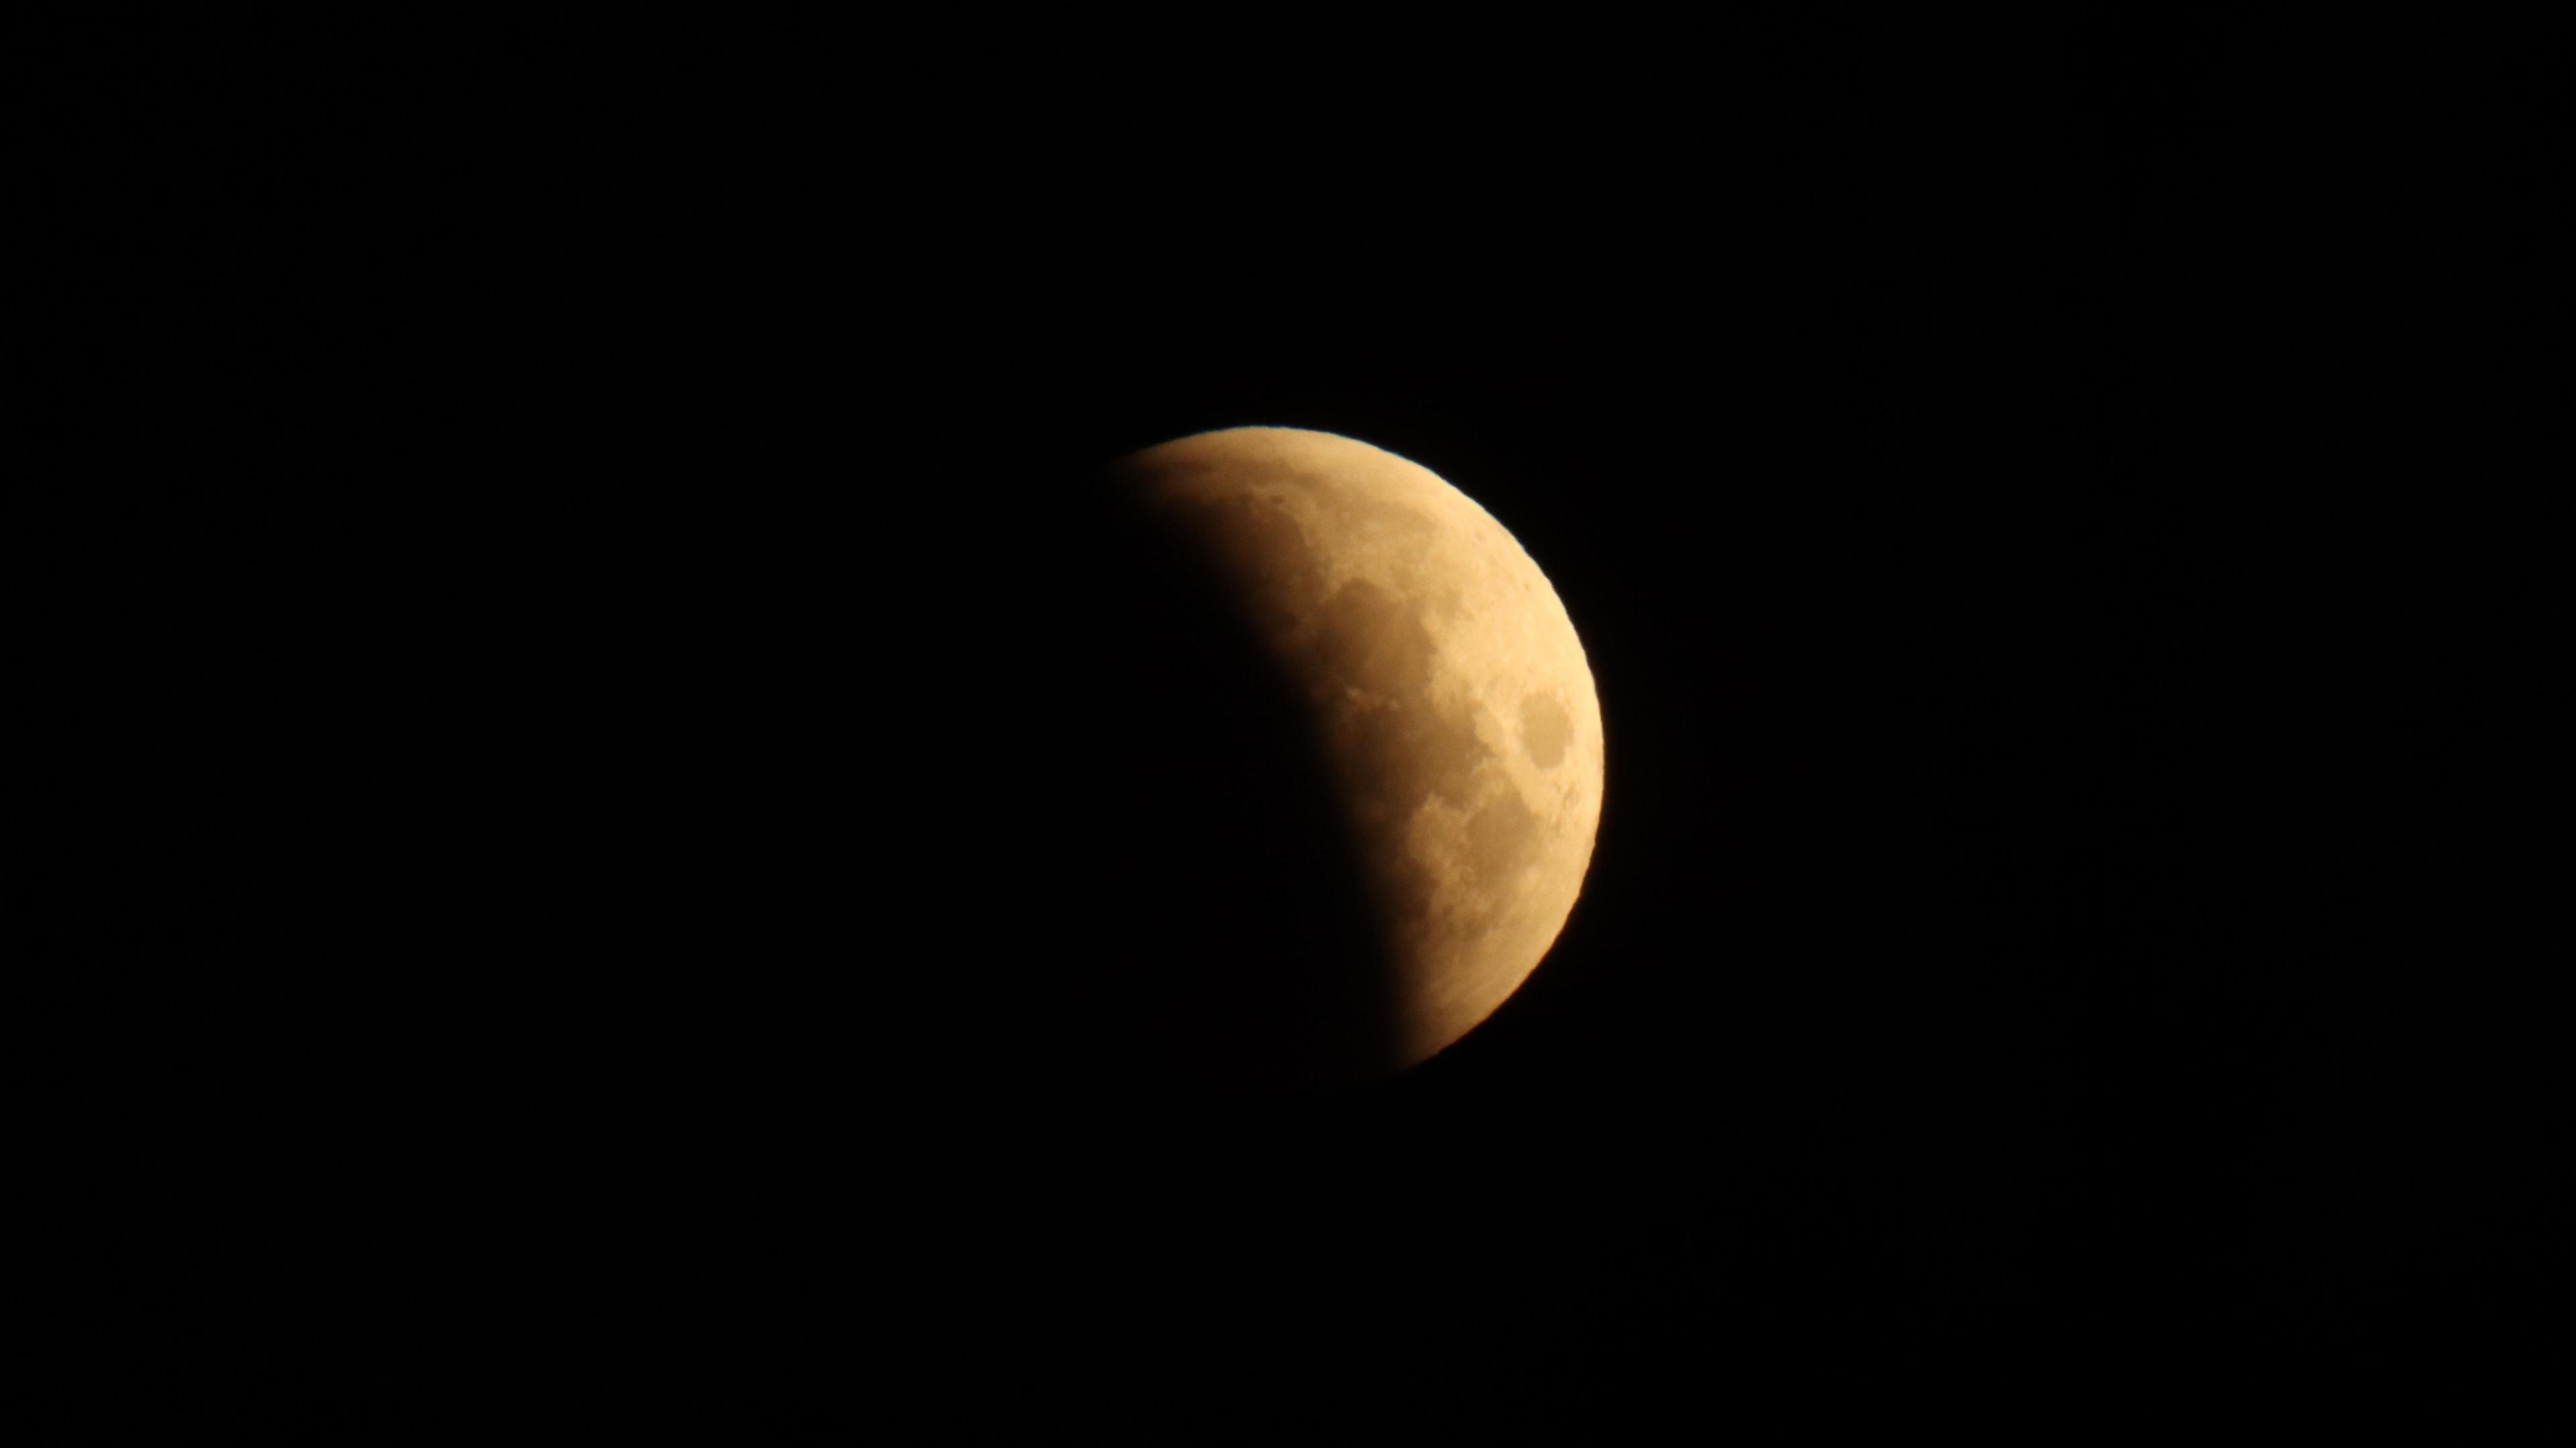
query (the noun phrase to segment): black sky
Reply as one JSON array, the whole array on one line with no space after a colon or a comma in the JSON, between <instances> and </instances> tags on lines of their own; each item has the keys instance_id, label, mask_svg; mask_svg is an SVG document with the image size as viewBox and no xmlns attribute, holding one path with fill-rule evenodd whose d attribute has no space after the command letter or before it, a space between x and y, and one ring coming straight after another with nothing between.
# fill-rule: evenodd
<instances>
[{"instance_id":1,"label":"black sky","mask_svg":"<svg viewBox=\"0 0 2576 1448\"><path fill-rule=\"evenodd\" d=\"M38 1224L9 1247L20 1370L107 1432L236 1419L404 1441L605 1417L742 1433L1424 1441L1553 1418L1918 1412L1932 1384L1978 1409L2212 1392L2240 1353L2381 1352L2518 1316L2564 1252L2542 1246L2556 818L2565 651L2541 623L2559 568L2567 278L2547 232L2529 46L2462 35L1669 34L1175 37L999 32L801 42L530 38L508 65L473 47L358 45L286 85L225 78L269 41L77 66L28 174L66 198L21 222L62 259L37 287L5 522L8 1110ZM1343 431L1425 463L1486 505L1554 579L1594 662L1608 731L1608 800L1592 878L1556 953L1490 1024L1416 1074L1371 1090L1282 1102L1080 1089L1108 983L1244 849L1183 808L1233 745L1179 725L1205 693L1124 630L1089 472L1131 447L1246 422ZM97 99L165 71L218 92L204 108Z\"/></svg>"}]
</instances>

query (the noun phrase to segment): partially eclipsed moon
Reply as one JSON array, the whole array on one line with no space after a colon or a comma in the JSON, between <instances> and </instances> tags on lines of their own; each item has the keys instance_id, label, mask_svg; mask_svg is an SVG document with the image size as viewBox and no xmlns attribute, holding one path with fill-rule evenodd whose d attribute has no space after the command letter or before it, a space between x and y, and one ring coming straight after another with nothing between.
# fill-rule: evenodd
<instances>
[{"instance_id":1,"label":"partially eclipsed moon","mask_svg":"<svg viewBox=\"0 0 2576 1448\"><path fill-rule=\"evenodd\" d=\"M1593 849L1603 790L1603 729L1594 684L1580 640L1548 580L1514 538L1474 501L1420 465L1344 436L1285 428L1235 428L1182 438L1124 458L1118 472L1228 578L1262 642L1305 697L1386 937L1395 1066L1427 1059L1482 1021L1522 984L1557 938L1579 893Z\"/></svg>"}]
</instances>

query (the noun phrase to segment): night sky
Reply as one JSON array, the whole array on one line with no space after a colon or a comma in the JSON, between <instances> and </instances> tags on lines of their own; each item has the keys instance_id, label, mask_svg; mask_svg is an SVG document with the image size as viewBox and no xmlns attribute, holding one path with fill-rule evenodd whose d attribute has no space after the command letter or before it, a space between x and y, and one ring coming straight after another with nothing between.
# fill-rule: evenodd
<instances>
[{"instance_id":1,"label":"night sky","mask_svg":"<svg viewBox=\"0 0 2576 1448\"><path fill-rule=\"evenodd\" d=\"M2074 38L1994 33L1153 36L960 32L937 36L528 38L506 65L483 46L357 44L278 86L250 78L267 41L77 65L25 219L48 252L0 531L0 891L12 1197L35 1210L5 1250L12 1358L40 1418L113 1436L222 1422L424 1444L613 1422L719 1440L1417 1441L1670 1420L1693 1430L2171 1405L2313 1360L2346 1374L2518 1318L2565 1257L2543 1234L2560 964L2566 657L2543 595L2563 578L2568 271L2537 223L2554 178L2527 126L2542 70L2516 40L2391 33ZM1131 1067L1150 964L1212 931L1270 944L1307 926L1303 809L1227 670L1084 489L1129 449L1241 423L1339 431L1425 464L1486 506L1553 579L1592 660L1607 730L1607 804L1588 886L1553 954L1487 1025L1416 1072L1360 1090L1265 1096L1177 1087ZM218 92L178 107L163 71Z\"/></svg>"}]
</instances>

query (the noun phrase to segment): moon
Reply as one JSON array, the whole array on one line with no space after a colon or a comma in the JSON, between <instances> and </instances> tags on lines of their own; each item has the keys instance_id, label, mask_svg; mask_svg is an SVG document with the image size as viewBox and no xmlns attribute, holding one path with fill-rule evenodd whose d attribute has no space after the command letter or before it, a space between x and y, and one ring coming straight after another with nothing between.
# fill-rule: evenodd
<instances>
[{"instance_id":1,"label":"moon","mask_svg":"<svg viewBox=\"0 0 2576 1448\"><path fill-rule=\"evenodd\" d=\"M1127 455L1110 476L1218 574L1268 659L1302 702L1370 903L1387 972L1380 1069L1407 1067L1440 1052L1487 1018L1527 979L1563 931L1589 868L1604 795L1604 729L1590 665L1567 610L1534 560L1493 516L1431 470L1369 444L1332 433L1277 427L1239 427L1188 436Z\"/></svg>"}]
</instances>

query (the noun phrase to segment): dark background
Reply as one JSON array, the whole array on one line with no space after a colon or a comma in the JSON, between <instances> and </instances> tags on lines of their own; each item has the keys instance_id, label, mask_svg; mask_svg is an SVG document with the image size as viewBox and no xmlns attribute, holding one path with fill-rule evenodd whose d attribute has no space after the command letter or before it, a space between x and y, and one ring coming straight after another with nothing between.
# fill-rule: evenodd
<instances>
[{"instance_id":1,"label":"dark background","mask_svg":"<svg viewBox=\"0 0 2576 1448\"><path fill-rule=\"evenodd\" d=\"M1692 1423L2182 1401L2299 1363L2419 1362L2426 1337L2483 1344L2545 1304L2549 1073L2564 647L2540 622L2559 570L2567 283L2528 113L2547 73L2530 38L2385 32L2083 37L2006 32L1115 35L995 29L933 36L353 38L272 80L277 37L140 44L61 63L63 101L16 146L32 235L1 553L9 1147L11 1360L39 1417L108 1436L228 1421L426 1443L613 1418L719 1441L837 1434L1423 1440L1627 1416ZM1106 459L1192 430L1250 422L1342 431L1425 463L1493 511L1554 579L1592 658L1608 732L1608 801L1588 888L1554 954L1487 1026L1416 1073L1362 1090L1279 1098L1161 1089L1115 1059L1150 944L1302 883L1219 798L1299 799L1251 756L1210 639L1179 628L1083 487Z\"/></svg>"}]
</instances>

